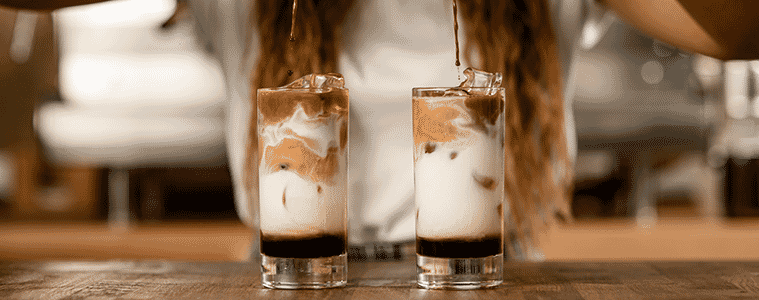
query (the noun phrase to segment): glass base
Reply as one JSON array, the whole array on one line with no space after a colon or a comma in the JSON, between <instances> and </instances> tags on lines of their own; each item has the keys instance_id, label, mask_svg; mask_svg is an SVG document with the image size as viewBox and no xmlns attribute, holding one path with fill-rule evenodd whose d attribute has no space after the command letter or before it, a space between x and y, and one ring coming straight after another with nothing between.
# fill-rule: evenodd
<instances>
[{"instance_id":1,"label":"glass base","mask_svg":"<svg viewBox=\"0 0 759 300\"><path fill-rule=\"evenodd\" d=\"M441 258L417 255L417 284L423 288L432 289L474 289L492 287L499 285L503 282L503 255L501 254L486 257L476 258Z\"/></svg>"},{"instance_id":2,"label":"glass base","mask_svg":"<svg viewBox=\"0 0 759 300\"><path fill-rule=\"evenodd\" d=\"M319 289L345 286L347 282L347 254L329 257L311 258L288 258L272 257L262 254L261 257L261 269L262 285L267 288L284 289Z\"/></svg>"}]
</instances>

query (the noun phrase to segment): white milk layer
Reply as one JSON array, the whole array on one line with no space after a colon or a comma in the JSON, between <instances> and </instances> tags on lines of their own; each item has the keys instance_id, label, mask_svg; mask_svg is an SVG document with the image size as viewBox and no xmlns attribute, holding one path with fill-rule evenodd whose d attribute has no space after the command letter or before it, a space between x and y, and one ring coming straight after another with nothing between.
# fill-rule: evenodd
<instances>
[{"instance_id":1,"label":"white milk layer","mask_svg":"<svg viewBox=\"0 0 759 300\"><path fill-rule=\"evenodd\" d=\"M287 235L314 235L328 233L342 233L345 229L345 214L347 202L347 149L340 149L337 155L338 166L337 172L331 180L332 184L326 182L314 181L297 173L293 170L277 170L270 173L271 169L263 165L259 167L259 195L261 231L266 234ZM295 139L303 142L306 147L303 151L310 151L322 158L327 157L329 147L339 147L339 126L343 118L336 114L327 117L309 118L299 104L293 116L280 123L259 129L264 150L269 146L277 146L285 139Z\"/></svg>"},{"instance_id":2,"label":"white milk layer","mask_svg":"<svg viewBox=\"0 0 759 300\"><path fill-rule=\"evenodd\" d=\"M260 221L261 231L266 234L287 235L315 235L329 233L342 233L345 229L345 214L347 195L346 173L344 168L335 176L336 185L328 185L304 179L295 172L281 171L261 176L259 183L260 189ZM286 204L283 204L283 196L286 200ZM321 192L317 191L321 185Z\"/></svg>"}]
</instances>

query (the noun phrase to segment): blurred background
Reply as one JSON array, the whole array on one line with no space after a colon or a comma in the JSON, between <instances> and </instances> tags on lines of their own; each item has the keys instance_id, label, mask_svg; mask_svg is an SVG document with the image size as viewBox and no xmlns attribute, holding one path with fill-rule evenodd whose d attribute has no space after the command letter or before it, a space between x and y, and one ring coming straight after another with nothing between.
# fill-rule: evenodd
<instances>
[{"instance_id":1,"label":"blurred background","mask_svg":"<svg viewBox=\"0 0 759 300\"><path fill-rule=\"evenodd\" d=\"M231 180L224 145L224 107L226 99L224 76L212 48L202 42L202 35L185 2L130 0L60 10L52 14L0 9L0 141L0 259L115 258L156 258L213 260L245 260L248 256L251 234L235 214ZM575 77L574 117L579 141L572 209L576 222L553 229L545 254L546 259L597 260L618 259L696 259L729 260L759 258L759 166L759 61L721 61L684 52L647 37L609 14L589 26L572 71ZM361 251L362 255L387 256L379 245Z\"/></svg>"}]
</instances>

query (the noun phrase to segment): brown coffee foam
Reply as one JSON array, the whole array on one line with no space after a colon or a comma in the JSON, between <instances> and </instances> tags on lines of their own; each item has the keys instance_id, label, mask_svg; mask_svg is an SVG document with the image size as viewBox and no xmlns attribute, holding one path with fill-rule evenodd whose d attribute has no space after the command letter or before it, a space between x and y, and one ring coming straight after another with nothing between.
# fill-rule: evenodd
<instances>
[{"instance_id":1,"label":"brown coffee foam","mask_svg":"<svg viewBox=\"0 0 759 300\"><path fill-rule=\"evenodd\" d=\"M328 148L326 157L321 157L311 149L316 148L316 144L311 139L297 136L291 129L284 132L292 137L284 138L278 145L266 145L259 136L259 161L270 173L280 170L280 164L286 164L289 169L310 180L331 183L331 179L339 171L337 155L345 150L348 137L347 121L348 111L348 91L343 89L335 89L325 92L317 92L317 90L295 90L273 89L271 90L258 90L258 105L260 116L260 122L265 126L275 126L293 116L299 104L309 118L329 117L335 114L340 115L340 133L339 150L335 147Z\"/></svg>"},{"instance_id":2,"label":"brown coffee foam","mask_svg":"<svg viewBox=\"0 0 759 300\"><path fill-rule=\"evenodd\" d=\"M486 125L494 125L498 118L502 114L505 103L500 95L486 96L473 95L464 97L442 97L438 100L433 97L414 97L412 103L412 110L414 123L413 127L415 147L420 147L428 143L439 143L450 142L461 137L465 134L451 122L461 114L454 106L463 106L475 121L470 127L476 130L486 132Z\"/></svg>"},{"instance_id":3,"label":"brown coffee foam","mask_svg":"<svg viewBox=\"0 0 759 300\"><path fill-rule=\"evenodd\" d=\"M295 172L301 176L315 182L325 182L328 184L333 184L332 179L339 171L338 156L338 151L337 147L329 147L326 157L322 158L310 149L300 140L293 138L285 138L279 144L271 146L264 146L262 141L259 143L264 149L258 153L264 153L260 163L271 173L282 170L281 166L286 166L287 170Z\"/></svg>"},{"instance_id":4,"label":"brown coffee foam","mask_svg":"<svg viewBox=\"0 0 759 300\"><path fill-rule=\"evenodd\" d=\"M257 98L258 100L258 108L264 125L272 125L283 121L293 115L298 105L302 106L307 116L311 117L315 117L319 115L329 116L331 114L338 114L342 116L348 116L348 90L342 89L335 89L325 92L318 92L306 89L300 90L270 89L272 90L259 90Z\"/></svg>"},{"instance_id":5,"label":"brown coffee foam","mask_svg":"<svg viewBox=\"0 0 759 300\"><path fill-rule=\"evenodd\" d=\"M412 102L412 107L414 140L417 147L428 142L447 142L456 139L459 131L457 127L450 122L459 116L460 112L451 106L446 106L430 107L427 99L421 98L414 98Z\"/></svg>"}]
</instances>

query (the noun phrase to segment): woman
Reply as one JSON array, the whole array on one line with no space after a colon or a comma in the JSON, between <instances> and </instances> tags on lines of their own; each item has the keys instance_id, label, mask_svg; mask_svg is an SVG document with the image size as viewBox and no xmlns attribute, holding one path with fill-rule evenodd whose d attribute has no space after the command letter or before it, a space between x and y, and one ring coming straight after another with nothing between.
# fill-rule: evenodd
<instances>
[{"instance_id":1,"label":"woman","mask_svg":"<svg viewBox=\"0 0 759 300\"><path fill-rule=\"evenodd\" d=\"M254 92L256 88L280 86L308 73L341 72L351 93L350 229L352 242L359 242L362 233L374 233L375 240L413 240L413 187L409 100L411 88L426 86L452 86L457 84L453 42L451 0L404 1L370 0L301 0L296 21L296 43L288 42L293 0L270 0L251 3L247 1L190 2L202 29L215 47L226 70L230 100L228 114L228 144L239 215L250 227L255 225L256 212L252 208L257 196L257 179L254 164L244 158L253 156L255 136ZM654 37L684 49L724 59L758 57L757 41L743 36L755 36L759 29L752 21L759 13L759 4L748 1L713 1L695 4L686 1L666 0L658 1L608 0L603 4L582 0L510 1L458 0L464 65L504 74L507 93L508 138L506 190L512 218L507 231L509 256L540 259L541 232L554 221L567 219L572 160L576 151L573 121L567 99L571 99L571 58L582 27L593 5L605 5L614 10L629 23ZM0 0L0 4L29 9L49 9L100 1L96 0L28 1Z\"/></svg>"}]
</instances>

